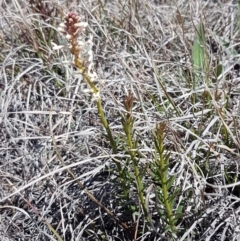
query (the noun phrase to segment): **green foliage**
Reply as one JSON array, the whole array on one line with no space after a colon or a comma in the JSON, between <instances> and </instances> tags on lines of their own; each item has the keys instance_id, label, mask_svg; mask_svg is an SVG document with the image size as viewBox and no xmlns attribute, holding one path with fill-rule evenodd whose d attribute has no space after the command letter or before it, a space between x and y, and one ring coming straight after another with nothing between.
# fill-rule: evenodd
<instances>
[{"instance_id":1,"label":"green foliage","mask_svg":"<svg viewBox=\"0 0 240 241\"><path fill-rule=\"evenodd\" d=\"M196 30L196 34L195 39L193 45L192 54L193 68L196 74L197 73L202 72L206 73L206 72L208 68L208 61L206 51L206 40L204 27L202 22L200 22L197 27Z\"/></svg>"},{"instance_id":2,"label":"green foliage","mask_svg":"<svg viewBox=\"0 0 240 241\"><path fill-rule=\"evenodd\" d=\"M135 119L132 115L132 111L134 98L132 93L131 93L126 97L124 99L124 105L126 110L126 114L122 113L122 125L126 136L124 146L130 156L131 160L133 164L134 177L135 177L138 196L146 219L147 220L149 221L148 214L146 207L145 202L143 191L144 191L143 179L139 169L139 161L137 155L138 144L138 140L135 138L133 126L134 126Z\"/></svg>"},{"instance_id":3,"label":"green foliage","mask_svg":"<svg viewBox=\"0 0 240 241\"><path fill-rule=\"evenodd\" d=\"M154 180L157 186L157 198L160 206L164 206L164 210L159 208L159 212L162 218L165 220L166 224L165 230L170 230L174 233L177 232L176 228L176 224L181 217L183 216L182 211L182 206L178 206L177 210L173 210L176 206L176 200L179 195L180 189L178 188L174 188L174 182L177 176L169 176L168 169L169 171L169 160L171 153L166 151L164 142L166 130L167 128L166 123L161 123L157 125L154 135L155 151L156 149L155 157L150 167L153 180Z\"/></svg>"},{"instance_id":4,"label":"green foliage","mask_svg":"<svg viewBox=\"0 0 240 241\"><path fill-rule=\"evenodd\" d=\"M197 100L197 96L195 92L197 88L198 85L203 82L203 79L207 80L206 81L207 86L209 86L209 83L206 77L207 72L209 68L209 62L206 50L206 40L204 26L202 22L200 22L196 28L196 34L192 50L192 64L193 70L192 89L194 93L193 92L192 97L191 99L193 104L195 104Z\"/></svg>"}]
</instances>

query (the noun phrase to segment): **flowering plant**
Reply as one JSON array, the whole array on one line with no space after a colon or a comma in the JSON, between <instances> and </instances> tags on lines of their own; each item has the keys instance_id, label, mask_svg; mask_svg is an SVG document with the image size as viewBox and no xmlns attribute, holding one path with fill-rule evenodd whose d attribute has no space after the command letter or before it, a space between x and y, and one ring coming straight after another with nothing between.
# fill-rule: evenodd
<instances>
[{"instance_id":1,"label":"flowering plant","mask_svg":"<svg viewBox=\"0 0 240 241\"><path fill-rule=\"evenodd\" d=\"M85 22L80 22L80 18L75 12L71 12L66 15L64 22L60 24L59 28L58 28L61 33L65 35L67 40L69 44L69 48L71 53L74 57L74 64L77 68L80 73L84 78L90 86L91 90L95 96L99 96L99 92L94 83L97 78L97 74L93 69L93 53L91 48L93 44L91 35L88 41L84 41L82 38L82 33L86 28L88 24Z\"/></svg>"},{"instance_id":2,"label":"flowering plant","mask_svg":"<svg viewBox=\"0 0 240 241\"><path fill-rule=\"evenodd\" d=\"M67 40L69 44L69 48L71 53L74 57L74 64L77 69L89 85L94 98L96 99L98 112L101 122L104 127L107 134L107 137L110 142L112 149L113 154L117 154L117 140L113 136L112 131L109 126L108 122L105 116L101 101L99 89L96 87L95 83L97 79L97 75L93 68L93 53L91 48L92 44L92 37L90 37L88 41L85 42L83 38L82 39L83 32L86 28L88 24L85 22L80 22L80 17L75 13L71 12L66 15L64 22L60 24L59 29L60 32L65 35ZM116 164L123 190L127 193L127 188L123 170L119 161L114 160L115 164Z\"/></svg>"}]
</instances>

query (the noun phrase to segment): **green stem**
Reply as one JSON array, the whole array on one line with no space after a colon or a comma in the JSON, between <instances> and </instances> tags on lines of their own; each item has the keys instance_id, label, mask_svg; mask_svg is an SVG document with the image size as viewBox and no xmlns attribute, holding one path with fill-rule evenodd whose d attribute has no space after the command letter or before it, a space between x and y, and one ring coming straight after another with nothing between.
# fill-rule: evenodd
<instances>
[{"instance_id":1,"label":"green stem","mask_svg":"<svg viewBox=\"0 0 240 241\"><path fill-rule=\"evenodd\" d=\"M104 113L100 97L97 100L97 106L98 112L101 122L103 125L107 133L107 136L110 142L113 152L113 154L117 154L117 147L116 142L113 137L112 132L106 119ZM82 63L79 59L80 58L76 58L75 61L75 63L77 67L81 72L82 75L85 79L89 85L94 94L96 94L97 95L99 91L96 87L92 81L90 76L86 73L86 69ZM125 183L125 176L120 163L118 161L114 161L117 167L118 172L120 177L120 180L124 193L125 196L128 197L128 192L127 187Z\"/></svg>"},{"instance_id":2,"label":"green stem","mask_svg":"<svg viewBox=\"0 0 240 241\"><path fill-rule=\"evenodd\" d=\"M168 172L167 174L168 166L168 155L167 157L164 153L165 150L164 143L165 134L164 133L166 125L165 123L162 123L157 126L155 140L155 146L159 154L159 158L156 159L157 165L158 166L160 170L159 174L162 191L163 199L163 203L165 207L168 220L172 231L176 231L175 228L174 219L172 211L172 207L169 201L170 199L168 191L168 184L167 186L168 180Z\"/></svg>"},{"instance_id":3,"label":"green stem","mask_svg":"<svg viewBox=\"0 0 240 241\"><path fill-rule=\"evenodd\" d=\"M159 155L160 153L159 163L160 169L162 174L160 178L161 178L162 188L163 195L164 205L165 206L171 229L172 230L174 231L175 229L174 221L173 217L172 208L169 202L169 197L167 185L168 178L167 171L165 164L164 149L163 141L159 143L159 151L160 149Z\"/></svg>"},{"instance_id":4,"label":"green stem","mask_svg":"<svg viewBox=\"0 0 240 241\"><path fill-rule=\"evenodd\" d=\"M134 145L132 138L132 127L134 120L132 117L127 115L127 119L126 120L123 116L123 124L129 148L129 154L133 162L134 168L134 172L137 184L138 194L143 210L145 216L148 222L149 220L149 218L147 210L143 193L144 187L143 188L143 183L141 179L140 172L138 167L138 163L136 157L136 151L133 150L136 149L136 144Z\"/></svg>"},{"instance_id":5,"label":"green stem","mask_svg":"<svg viewBox=\"0 0 240 241\"><path fill-rule=\"evenodd\" d=\"M101 101L100 97L97 101L97 103L98 113L102 123L107 133L108 138L110 142L113 152L113 154L117 154L117 149L116 142L113 137L112 134L111 130L107 121L104 114L103 109L101 102ZM128 192L126 183L125 178L124 172L122 168L120 163L118 161L114 161L117 167L118 172L120 177L120 181L123 189L124 195L127 199L128 197Z\"/></svg>"}]
</instances>

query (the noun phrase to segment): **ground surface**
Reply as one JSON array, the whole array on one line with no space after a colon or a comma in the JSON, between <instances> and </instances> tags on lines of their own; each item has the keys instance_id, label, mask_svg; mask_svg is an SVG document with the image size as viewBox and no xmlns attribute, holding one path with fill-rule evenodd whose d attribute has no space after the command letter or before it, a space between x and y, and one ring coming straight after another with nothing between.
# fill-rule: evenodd
<instances>
[{"instance_id":1,"label":"ground surface","mask_svg":"<svg viewBox=\"0 0 240 241\"><path fill-rule=\"evenodd\" d=\"M240 210L239 167L240 162L239 147L239 94L240 90L239 63L240 18L236 1L165 1L125 0L49 1L38 1L2 0L0 8L0 232L1 241L23 240L170 240L240 240L239 214ZM116 138L120 139L118 153L112 158L112 149L98 115L96 104L86 83L72 63L72 57L67 48L53 50L53 46L67 45L66 39L56 30L68 11L76 11L88 25L85 34L86 40L93 36L94 69L98 75L98 85L106 118ZM131 92L133 96L134 136L138 143L137 149L142 153L137 160L144 185L144 195L150 220L146 221L137 194L136 177L128 180L129 199L125 200L119 183L116 160L133 176L133 165L123 144L125 140L120 113L126 113L123 100ZM168 177L176 176L168 193L177 192L172 208L181 212L182 216L177 219L174 230L169 228L164 203L159 202L164 185L159 185L152 175L151 163L156 153L152 133L158 123L168 123L164 145L170 155L167 169ZM206 38L203 44L207 57L201 74L197 73L193 63L194 42L200 21L203 25ZM76 179L81 181L97 200L110 210L121 222L115 220L87 196L83 189L77 184ZM75 180L67 171L60 158L74 174ZM122 221L129 227L123 228ZM54 146L53 135L56 141Z\"/></svg>"}]
</instances>

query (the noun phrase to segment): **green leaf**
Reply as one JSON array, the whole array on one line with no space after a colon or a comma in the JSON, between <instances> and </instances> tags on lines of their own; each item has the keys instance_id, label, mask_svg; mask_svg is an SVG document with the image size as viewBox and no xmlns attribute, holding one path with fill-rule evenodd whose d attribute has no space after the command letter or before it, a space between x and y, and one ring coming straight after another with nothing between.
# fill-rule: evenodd
<instances>
[{"instance_id":1,"label":"green leaf","mask_svg":"<svg viewBox=\"0 0 240 241\"><path fill-rule=\"evenodd\" d=\"M176 176L173 176L169 177L169 178L167 182L167 190L169 190L172 186L176 178Z\"/></svg>"},{"instance_id":2,"label":"green leaf","mask_svg":"<svg viewBox=\"0 0 240 241\"><path fill-rule=\"evenodd\" d=\"M183 213L176 213L174 216L174 223L175 223L181 218L185 216L185 214Z\"/></svg>"},{"instance_id":3,"label":"green leaf","mask_svg":"<svg viewBox=\"0 0 240 241\"><path fill-rule=\"evenodd\" d=\"M197 27L196 35L193 46L192 53L193 69L196 71L194 72L198 72L202 70L206 70L207 68L207 62L205 48L206 41L204 28L202 23L200 22Z\"/></svg>"},{"instance_id":4,"label":"green leaf","mask_svg":"<svg viewBox=\"0 0 240 241\"><path fill-rule=\"evenodd\" d=\"M218 77L222 74L223 70L223 66L220 64L218 64L216 68L216 76Z\"/></svg>"},{"instance_id":5,"label":"green leaf","mask_svg":"<svg viewBox=\"0 0 240 241\"><path fill-rule=\"evenodd\" d=\"M177 190L179 189L175 190L173 194L170 194L168 200L171 206L172 208L175 202L176 197L179 195L179 190Z\"/></svg>"},{"instance_id":6,"label":"green leaf","mask_svg":"<svg viewBox=\"0 0 240 241\"><path fill-rule=\"evenodd\" d=\"M183 214L182 209L183 211L183 205L179 205L177 208L176 213L175 211L175 215L179 214Z\"/></svg>"}]
</instances>

